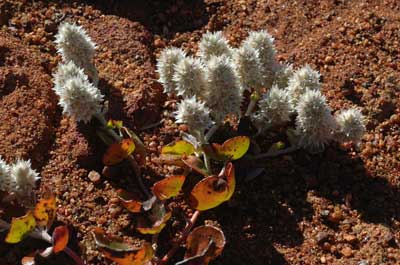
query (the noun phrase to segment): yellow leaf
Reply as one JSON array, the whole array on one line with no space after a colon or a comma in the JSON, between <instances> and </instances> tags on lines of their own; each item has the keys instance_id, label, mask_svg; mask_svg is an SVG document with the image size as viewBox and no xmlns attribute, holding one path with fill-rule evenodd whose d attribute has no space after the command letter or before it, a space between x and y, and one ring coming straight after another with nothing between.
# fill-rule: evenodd
<instances>
[{"instance_id":1,"label":"yellow leaf","mask_svg":"<svg viewBox=\"0 0 400 265\"><path fill-rule=\"evenodd\" d=\"M5 242L10 243L17 243L19 242L29 233L36 227L36 223L35 218L32 212L28 212L27 214L21 217L15 218L12 219L10 229L6 237Z\"/></svg>"},{"instance_id":2,"label":"yellow leaf","mask_svg":"<svg viewBox=\"0 0 400 265\"><path fill-rule=\"evenodd\" d=\"M226 201L230 193L229 190L227 181L222 178L215 176L209 176L197 183L191 192L189 199L189 203L192 208L202 211L210 209L215 207Z\"/></svg>"},{"instance_id":3,"label":"yellow leaf","mask_svg":"<svg viewBox=\"0 0 400 265\"><path fill-rule=\"evenodd\" d=\"M119 265L141 265L145 264L153 258L154 254L153 248L150 243L146 242L142 242L141 246L133 246L123 242L122 239L114 237L107 236L103 230L97 227L93 232L97 246L98 246L105 257L115 262Z\"/></svg>"},{"instance_id":4,"label":"yellow leaf","mask_svg":"<svg viewBox=\"0 0 400 265\"><path fill-rule=\"evenodd\" d=\"M156 195L159 200L165 200L178 195L180 191L181 190L186 178L184 175L178 175L176 176L172 176L165 178L162 180L155 183L152 188L154 195Z\"/></svg>"},{"instance_id":5,"label":"yellow leaf","mask_svg":"<svg viewBox=\"0 0 400 265\"><path fill-rule=\"evenodd\" d=\"M140 233L145 234L156 234L160 233L162 229L166 226L167 221L171 218L172 214L171 212L167 212L162 218L163 219L158 220L153 224L149 226L148 225L148 220L146 220L146 218L142 216L139 217L137 226L136 228Z\"/></svg>"},{"instance_id":6,"label":"yellow leaf","mask_svg":"<svg viewBox=\"0 0 400 265\"><path fill-rule=\"evenodd\" d=\"M121 162L131 154L135 149L135 145L133 140L131 139L124 139L120 142L111 144L107 150L103 157L103 164L109 166L117 164Z\"/></svg>"},{"instance_id":7,"label":"yellow leaf","mask_svg":"<svg viewBox=\"0 0 400 265\"><path fill-rule=\"evenodd\" d=\"M36 220L37 225L40 226L50 228L53 222L56 215L56 197L50 192L42 198L35 206L34 212L33 213Z\"/></svg>"},{"instance_id":8,"label":"yellow leaf","mask_svg":"<svg viewBox=\"0 0 400 265\"><path fill-rule=\"evenodd\" d=\"M183 140L179 140L171 143L163 147L161 151L162 154L181 155L188 155L186 156L193 154L195 150L195 147L190 143Z\"/></svg>"},{"instance_id":9,"label":"yellow leaf","mask_svg":"<svg viewBox=\"0 0 400 265\"><path fill-rule=\"evenodd\" d=\"M245 155L249 148L250 144L250 139L246 136L239 136L230 139L226 141L221 145L217 144L212 144L212 146L217 154L217 155L222 156L226 158L225 160L236 160L240 158L244 155Z\"/></svg>"}]
</instances>

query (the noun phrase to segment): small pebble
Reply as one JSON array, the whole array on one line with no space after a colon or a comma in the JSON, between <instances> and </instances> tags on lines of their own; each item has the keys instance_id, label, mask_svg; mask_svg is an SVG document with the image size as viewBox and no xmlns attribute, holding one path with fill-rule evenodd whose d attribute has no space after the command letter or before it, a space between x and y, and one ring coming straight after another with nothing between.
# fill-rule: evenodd
<instances>
[{"instance_id":1,"label":"small pebble","mask_svg":"<svg viewBox=\"0 0 400 265\"><path fill-rule=\"evenodd\" d=\"M93 183L98 183L100 181L101 175L97 172L93 170L89 172L88 177Z\"/></svg>"}]
</instances>

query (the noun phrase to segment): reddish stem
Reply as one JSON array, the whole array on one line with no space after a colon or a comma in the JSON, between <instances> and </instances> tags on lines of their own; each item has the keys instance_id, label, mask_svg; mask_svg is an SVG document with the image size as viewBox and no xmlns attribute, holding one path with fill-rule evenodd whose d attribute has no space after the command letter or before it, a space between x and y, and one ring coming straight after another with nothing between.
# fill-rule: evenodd
<instances>
[{"instance_id":1,"label":"reddish stem","mask_svg":"<svg viewBox=\"0 0 400 265\"><path fill-rule=\"evenodd\" d=\"M85 265L84 261L77 255L74 251L67 247L65 247L63 251L68 255L75 261L77 265Z\"/></svg>"},{"instance_id":2,"label":"reddish stem","mask_svg":"<svg viewBox=\"0 0 400 265\"><path fill-rule=\"evenodd\" d=\"M158 263L158 265L162 265L166 264L169 260L171 258L172 258L182 243L184 241L185 241L194 225L196 222L200 214L200 211L199 211L194 212L194 213L182 232L182 234L179 239L175 242L173 246L168 252Z\"/></svg>"}]
</instances>

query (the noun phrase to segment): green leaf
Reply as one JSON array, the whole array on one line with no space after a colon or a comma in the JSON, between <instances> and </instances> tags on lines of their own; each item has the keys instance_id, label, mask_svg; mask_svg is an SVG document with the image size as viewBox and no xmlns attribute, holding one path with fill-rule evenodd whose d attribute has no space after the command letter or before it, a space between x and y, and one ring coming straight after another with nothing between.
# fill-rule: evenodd
<instances>
[{"instance_id":1,"label":"green leaf","mask_svg":"<svg viewBox=\"0 0 400 265\"><path fill-rule=\"evenodd\" d=\"M240 158L246 154L249 149L250 145L250 138L246 136L238 136L225 141L222 145L218 144L211 144L214 149L217 155L225 158L224 161L229 160L236 160Z\"/></svg>"},{"instance_id":2,"label":"green leaf","mask_svg":"<svg viewBox=\"0 0 400 265\"><path fill-rule=\"evenodd\" d=\"M179 140L171 143L163 147L161 151L162 154L181 155L192 155L195 151L195 147L190 143L183 140Z\"/></svg>"},{"instance_id":3,"label":"green leaf","mask_svg":"<svg viewBox=\"0 0 400 265\"><path fill-rule=\"evenodd\" d=\"M12 219L10 229L6 237L5 242L10 243L17 243L21 241L26 235L32 231L33 231L36 226L36 221L34 216L32 212L28 212L27 214L21 217L15 218Z\"/></svg>"}]
</instances>

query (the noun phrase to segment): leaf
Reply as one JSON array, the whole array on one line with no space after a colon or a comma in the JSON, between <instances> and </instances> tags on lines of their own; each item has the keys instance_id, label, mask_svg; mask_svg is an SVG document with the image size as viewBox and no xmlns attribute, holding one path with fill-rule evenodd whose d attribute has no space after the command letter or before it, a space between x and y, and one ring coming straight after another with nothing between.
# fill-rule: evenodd
<instances>
[{"instance_id":1,"label":"leaf","mask_svg":"<svg viewBox=\"0 0 400 265\"><path fill-rule=\"evenodd\" d=\"M178 175L176 176L171 176L159 181L154 184L152 190L155 196L160 200L165 200L178 195L181 190L186 178L186 176L182 175Z\"/></svg>"},{"instance_id":2,"label":"leaf","mask_svg":"<svg viewBox=\"0 0 400 265\"><path fill-rule=\"evenodd\" d=\"M69 230L67 226L59 226L55 228L52 235L53 251L55 253L57 253L64 250L68 243L69 239Z\"/></svg>"},{"instance_id":3,"label":"leaf","mask_svg":"<svg viewBox=\"0 0 400 265\"><path fill-rule=\"evenodd\" d=\"M111 129L121 129L123 126L123 122L120 120L114 120L110 119L107 123L107 127Z\"/></svg>"},{"instance_id":4,"label":"leaf","mask_svg":"<svg viewBox=\"0 0 400 265\"><path fill-rule=\"evenodd\" d=\"M171 143L165 146L161 149L161 154L183 155L188 155L186 156L193 154L195 150L195 148L192 144L188 142L183 140L179 140Z\"/></svg>"},{"instance_id":5,"label":"leaf","mask_svg":"<svg viewBox=\"0 0 400 265\"><path fill-rule=\"evenodd\" d=\"M120 142L114 143L110 145L103 157L103 164L109 166L117 164L121 162L131 154L135 149L135 145L133 140L131 139L124 139Z\"/></svg>"},{"instance_id":6,"label":"leaf","mask_svg":"<svg viewBox=\"0 0 400 265\"><path fill-rule=\"evenodd\" d=\"M186 247L187 249L184 257L186 261L191 259L193 261L188 264L196 264L207 265L212 260L219 256L222 252L226 243L226 240L223 232L218 228L211 226L206 225L195 228L188 236L186 242Z\"/></svg>"},{"instance_id":7,"label":"leaf","mask_svg":"<svg viewBox=\"0 0 400 265\"><path fill-rule=\"evenodd\" d=\"M34 216L32 212L30 211L25 215L21 217L16 218L12 218L10 229L6 237L5 242L10 243L17 243L19 242L29 233L36 227L36 221Z\"/></svg>"},{"instance_id":8,"label":"leaf","mask_svg":"<svg viewBox=\"0 0 400 265\"><path fill-rule=\"evenodd\" d=\"M136 133L126 127L122 127L122 128L130 138L131 139L134 141L135 145L135 149L133 153L136 159L142 164L144 164L146 160L145 159L147 155L147 150L144 144L140 138L141 137L138 137Z\"/></svg>"},{"instance_id":9,"label":"leaf","mask_svg":"<svg viewBox=\"0 0 400 265\"><path fill-rule=\"evenodd\" d=\"M143 234L156 234L160 233L162 229L166 226L167 221L171 218L171 212L166 212L166 210L164 204L159 201L155 203L154 203L153 207L150 212L147 213L147 216L141 216L138 218L137 227L136 227L139 232Z\"/></svg>"},{"instance_id":10,"label":"leaf","mask_svg":"<svg viewBox=\"0 0 400 265\"><path fill-rule=\"evenodd\" d=\"M235 170L233 164L230 162L229 162L222 171L225 177L228 184L228 188L229 192L227 197L226 200L229 200L232 196L235 190L236 184L235 174Z\"/></svg>"},{"instance_id":11,"label":"leaf","mask_svg":"<svg viewBox=\"0 0 400 265\"><path fill-rule=\"evenodd\" d=\"M50 228L55 218L56 214L57 207L56 202L56 198L54 194L49 190L47 191L46 191L44 196L35 206L35 210L34 208L33 214L36 220L37 225L40 226L45 227L48 229Z\"/></svg>"},{"instance_id":12,"label":"leaf","mask_svg":"<svg viewBox=\"0 0 400 265\"><path fill-rule=\"evenodd\" d=\"M123 242L121 238L107 236L104 231L100 228L96 228L93 232L96 244L101 250L105 257L115 262L120 265L142 265L149 261L153 258L154 254L153 248L150 243L146 242L142 242L141 246L133 246Z\"/></svg>"},{"instance_id":13,"label":"leaf","mask_svg":"<svg viewBox=\"0 0 400 265\"><path fill-rule=\"evenodd\" d=\"M250 145L250 141L249 137L245 136L238 136L225 141L222 145L218 144L212 144L212 146L217 155L223 157L223 161L230 160L236 160L240 158L244 155L245 155L248 150Z\"/></svg>"},{"instance_id":14,"label":"leaf","mask_svg":"<svg viewBox=\"0 0 400 265\"><path fill-rule=\"evenodd\" d=\"M205 178L196 184L191 192L189 199L189 205L194 209L202 211L210 209L215 207L226 201L230 193L229 190L227 181L223 179L216 176L210 176Z\"/></svg>"},{"instance_id":15,"label":"leaf","mask_svg":"<svg viewBox=\"0 0 400 265\"><path fill-rule=\"evenodd\" d=\"M117 190L118 197L121 202L122 205L129 211L133 213L138 213L150 210L152 206L156 200L156 197L154 196L148 200L146 201L141 201L137 196L126 191L122 189L118 189L120 190Z\"/></svg>"},{"instance_id":16,"label":"leaf","mask_svg":"<svg viewBox=\"0 0 400 265\"><path fill-rule=\"evenodd\" d=\"M208 171L205 165L201 159L195 156L187 156L189 157L182 158L183 163L193 170L200 174L201 174L204 176L209 176Z\"/></svg>"}]
</instances>

